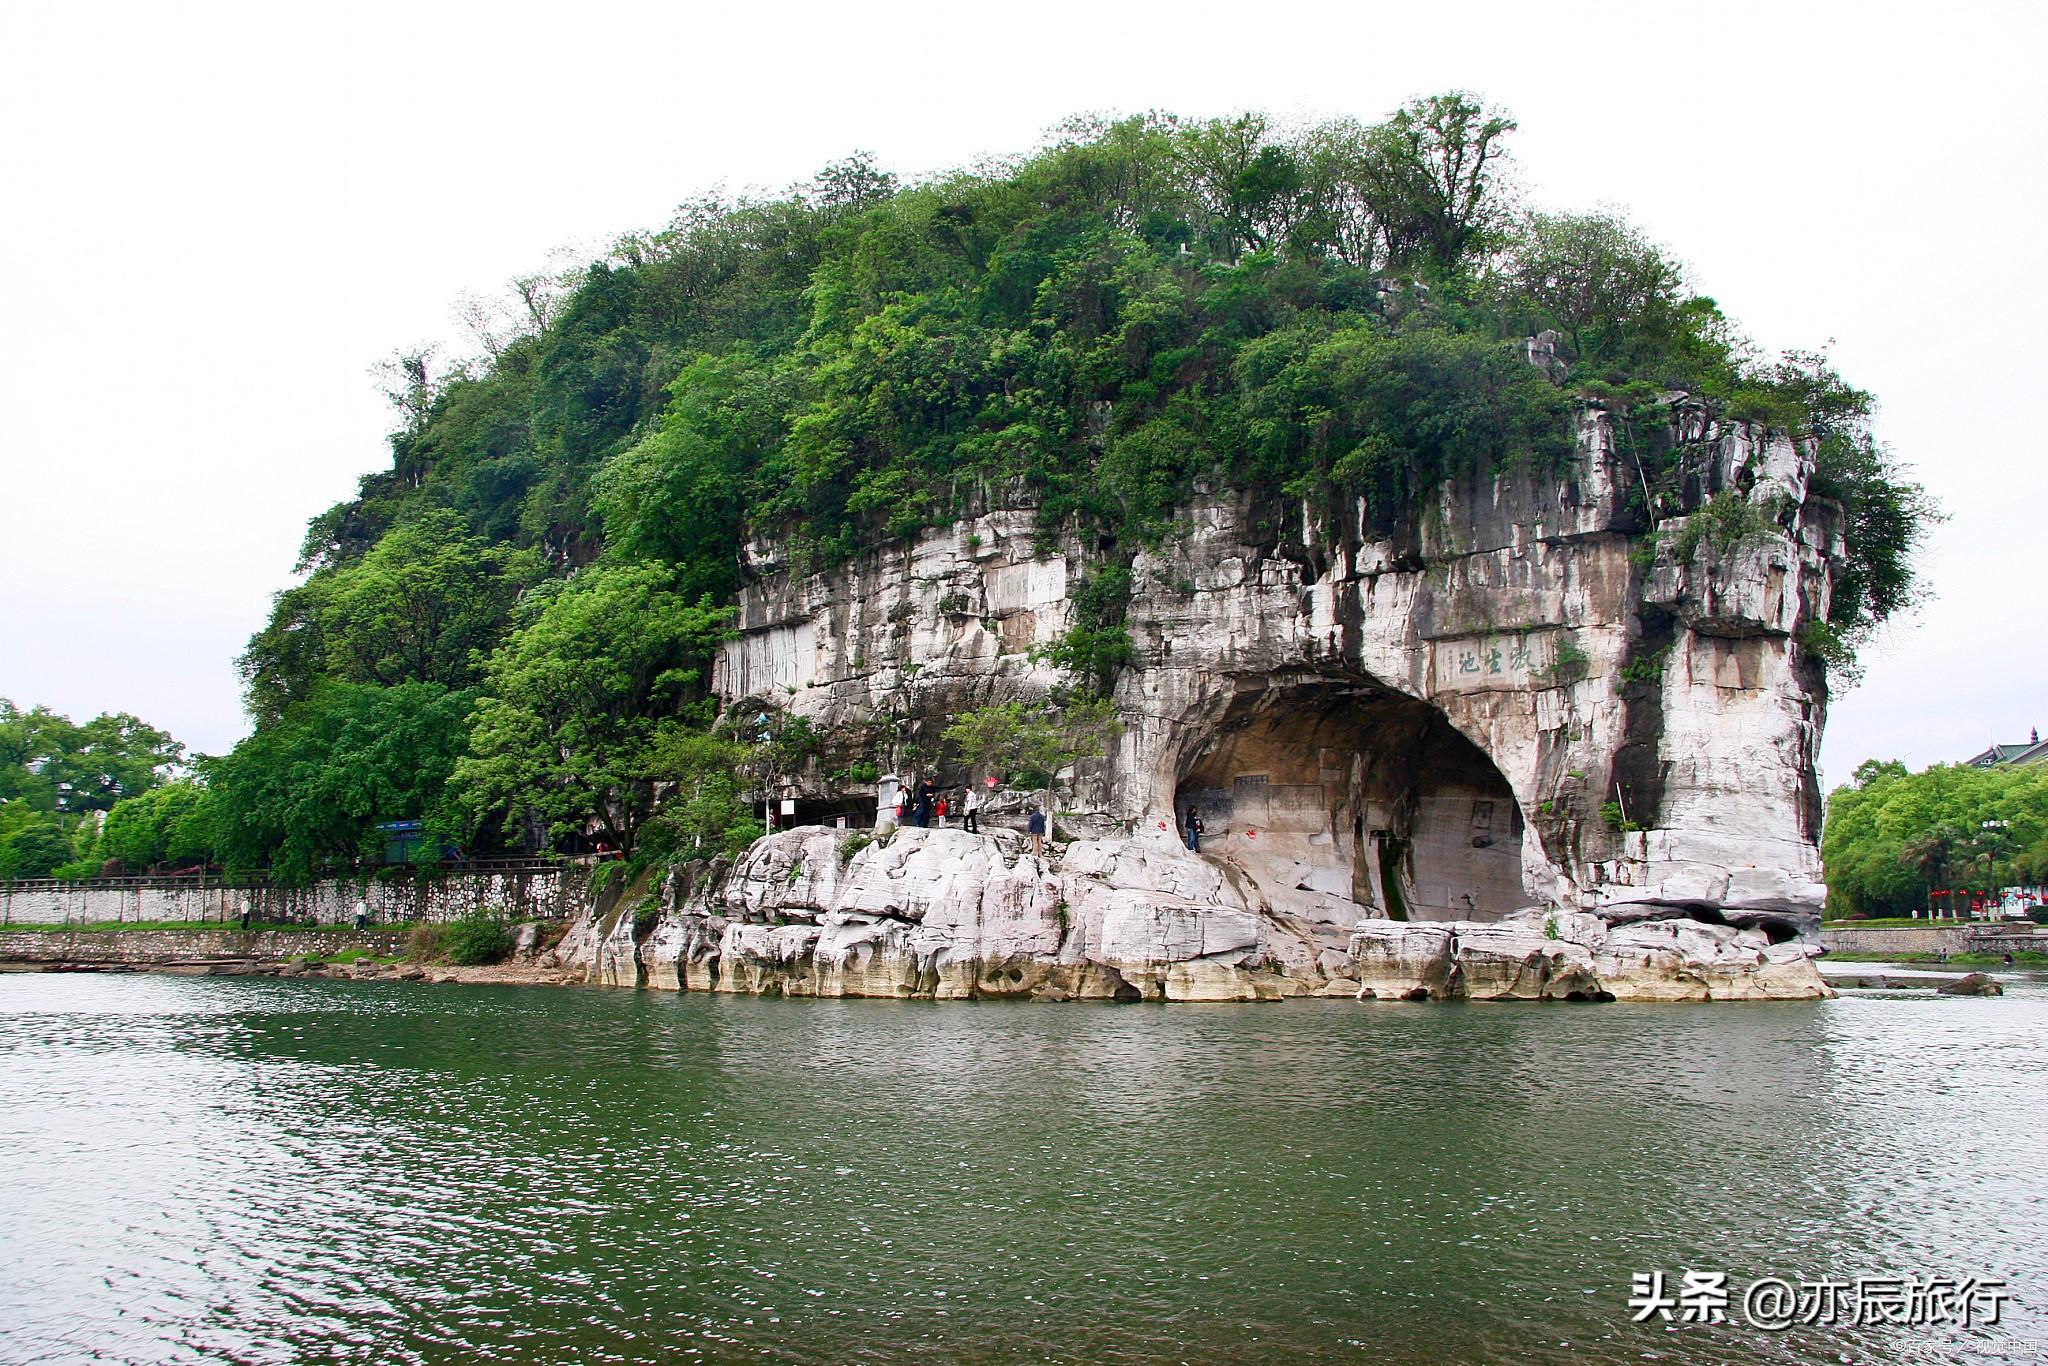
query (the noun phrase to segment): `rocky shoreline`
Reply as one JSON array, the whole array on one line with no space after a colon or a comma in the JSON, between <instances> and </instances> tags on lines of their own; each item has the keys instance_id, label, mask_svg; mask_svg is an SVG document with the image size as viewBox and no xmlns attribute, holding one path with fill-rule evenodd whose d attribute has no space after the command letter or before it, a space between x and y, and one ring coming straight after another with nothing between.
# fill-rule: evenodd
<instances>
[{"instance_id":1,"label":"rocky shoreline","mask_svg":"<svg viewBox=\"0 0 2048 1366\"><path fill-rule=\"evenodd\" d=\"M880 836L809 826L760 839L733 866L583 915L542 962L593 984L788 996L1049 1000L1256 1001L1308 996L1385 1000L1702 1001L1823 998L1834 994L1814 965L1819 945L1675 913L1632 920L1536 906L1490 921L1391 921L1354 902L1307 886L1274 887L1231 860L1193 855L1168 836L1081 840L1037 857L1010 831L975 835L952 829L897 829Z\"/></svg>"},{"instance_id":2,"label":"rocky shoreline","mask_svg":"<svg viewBox=\"0 0 2048 1366\"><path fill-rule=\"evenodd\" d=\"M1492 920L1397 921L1316 885L1313 876L1275 881L1273 867L1189 852L1170 836L1107 837L1052 844L1039 855L1015 832L902 828L873 833L809 826L759 839L734 863L678 869L664 885L616 888L584 905L553 944L538 923L519 926L507 961L481 968L389 961L405 951L402 933L319 931L243 934L223 930L0 934L0 959L53 971L121 970L476 983L581 984L776 996L1069 1001L1249 1002L1311 997L1382 1001L1713 1001L1819 999L1835 994L1814 965L1820 945L1669 910L1639 919L1534 905Z\"/></svg>"}]
</instances>

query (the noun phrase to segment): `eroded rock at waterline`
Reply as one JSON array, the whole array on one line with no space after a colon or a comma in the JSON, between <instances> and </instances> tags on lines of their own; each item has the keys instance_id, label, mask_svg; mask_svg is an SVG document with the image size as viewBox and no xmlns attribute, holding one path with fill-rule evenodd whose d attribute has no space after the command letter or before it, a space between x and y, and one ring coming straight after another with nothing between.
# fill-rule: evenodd
<instances>
[{"instance_id":1,"label":"eroded rock at waterline","mask_svg":"<svg viewBox=\"0 0 2048 1366\"><path fill-rule=\"evenodd\" d=\"M761 839L721 878L671 892L648 934L633 946L630 914L586 918L557 950L588 981L742 993L823 996L1251 1001L1312 994L1375 1000L1720 1000L1818 997L1830 994L1802 943L1771 944L1761 932L1676 918L1621 925L1588 913L1530 910L1493 922L1396 922L1327 894L1306 915L1293 886L1278 900L1267 895L1255 871L1227 858L1194 855L1170 840L1139 837L1078 841L1038 858L1011 832L900 829L867 843L845 831L810 826Z\"/></svg>"},{"instance_id":2,"label":"eroded rock at waterline","mask_svg":"<svg viewBox=\"0 0 2048 1366\"><path fill-rule=\"evenodd\" d=\"M1536 909L1494 923L1408 924L1382 921L1361 925L1352 938L1362 997L1382 999L1641 1001L1812 999L1833 995L1812 961L1819 949L1801 942L1772 944L1761 932L1679 918L1614 924L1597 915L1551 912Z\"/></svg>"},{"instance_id":3,"label":"eroded rock at waterline","mask_svg":"<svg viewBox=\"0 0 2048 1366\"><path fill-rule=\"evenodd\" d=\"M847 853L858 840L844 831L808 827L759 840L719 884L665 908L642 949L647 981L697 989L800 995L925 996L950 998L1060 995L1073 998L1248 999L1281 992L1283 978L1267 965L1270 951L1306 964L1314 953L1305 940L1276 946L1288 931L1247 908L1217 867L1167 843L1148 848L1127 840L1081 842L1034 857L1023 837L1007 831L976 835L949 829L898 829Z\"/></svg>"}]
</instances>

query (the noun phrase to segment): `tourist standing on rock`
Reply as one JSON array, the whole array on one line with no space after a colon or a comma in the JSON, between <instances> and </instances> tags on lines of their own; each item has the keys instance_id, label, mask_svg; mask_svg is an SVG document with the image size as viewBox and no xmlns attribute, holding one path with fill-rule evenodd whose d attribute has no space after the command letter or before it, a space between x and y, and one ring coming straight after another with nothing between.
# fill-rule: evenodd
<instances>
[{"instance_id":1,"label":"tourist standing on rock","mask_svg":"<svg viewBox=\"0 0 2048 1366\"><path fill-rule=\"evenodd\" d=\"M936 799L936 785L933 779L928 776L919 781L916 798L917 824L921 828L929 828L933 822Z\"/></svg>"},{"instance_id":2,"label":"tourist standing on rock","mask_svg":"<svg viewBox=\"0 0 2048 1366\"><path fill-rule=\"evenodd\" d=\"M1191 805L1186 812L1184 823L1185 845L1191 851L1199 853L1201 836L1206 829L1196 808Z\"/></svg>"},{"instance_id":3,"label":"tourist standing on rock","mask_svg":"<svg viewBox=\"0 0 2048 1366\"><path fill-rule=\"evenodd\" d=\"M1031 843L1031 850L1034 856L1042 856L1044 839L1046 831L1046 819L1043 810L1034 806L1030 812L1027 824L1027 828Z\"/></svg>"},{"instance_id":4,"label":"tourist standing on rock","mask_svg":"<svg viewBox=\"0 0 2048 1366\"><path fill-rule=\"evenodd\" d=\"M980 794L970 782L963 791L962 813L963 831L979 834L978 815L981 799Z\"/></svg>"},{"instance_id":5,"label":"tourist standing on rock","mask_svg":"<svg viewBox=\"0 0 2048 1366\"><path fill-rule=\"evenodd\" d=\"M934 812L937 823L942 825L949 812L949 802L943 797L937 797L935 804Z\"/></svg>"}]
</instances>

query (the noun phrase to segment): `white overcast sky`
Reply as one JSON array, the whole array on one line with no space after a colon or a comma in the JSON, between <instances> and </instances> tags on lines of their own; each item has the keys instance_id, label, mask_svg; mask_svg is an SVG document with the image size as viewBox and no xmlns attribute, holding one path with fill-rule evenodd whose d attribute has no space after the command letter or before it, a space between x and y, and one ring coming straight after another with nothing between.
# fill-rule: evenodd
<instances>
[{"instance_id":1,"label":"white overcast sky","mask_svg":"<svg viewBox=\"0 0 2048 1366\"><path fill-rule=\"evenodd\" d=\"M1833 346L1844 373L1880 396L1880 432L1950 510L1924 561L1937 597L1870 652L1865 683L1835 702L1822 762L1831 785L1869 756L1949 760L2048 722L2048 481L2034 400L2048 365L2042 133L2048 126L2048 7L2027 3L1694 5L1041 3L1029 5L100 4L0 2L0 695L84 716L128 709L211 753L246 733L232 661L288 575L306 521L386 460L387 411L366 371L395 345L456 336L452 302L543 264L551 249L661 225L675 203L709 186L781 186L858 147L911 175L1030 147L1045 127L1078 110L1381 117L1408 96L1461 86L1507 107L1522 123L1513 148L1532 199L1553 207L1623 206L1766 348Z\"/></svg>"}]
</instances>

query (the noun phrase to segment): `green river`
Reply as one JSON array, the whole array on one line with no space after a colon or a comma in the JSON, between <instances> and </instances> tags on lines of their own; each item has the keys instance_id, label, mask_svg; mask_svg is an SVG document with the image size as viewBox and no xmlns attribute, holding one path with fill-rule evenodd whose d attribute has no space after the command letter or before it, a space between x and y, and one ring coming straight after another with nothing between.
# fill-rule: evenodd
<instances>
[{"instance_id":1,"label":"green river","mask_svg":"<svg viewBox=\"0 0 2048 1366\"><path fill-rule=\"evenodd\" d=\"M766 1000L648 992L156 976L0 974L0 1361L640 1363L690 1359L783 1362L2038 1362L2048 1358L2048 979L2009 973L2003 999L1863 993L1824 1003L1699 1006L1381 1005L1318 1001L1203 1007ZM1749 1282L1994 1277L2010 1293L1997 1324L1751 1326L1735 1312ZM1735 1300L1724 1323L1631 1322L1632 1276L1725 1271Z\"/></svg>"}]
</instances>

